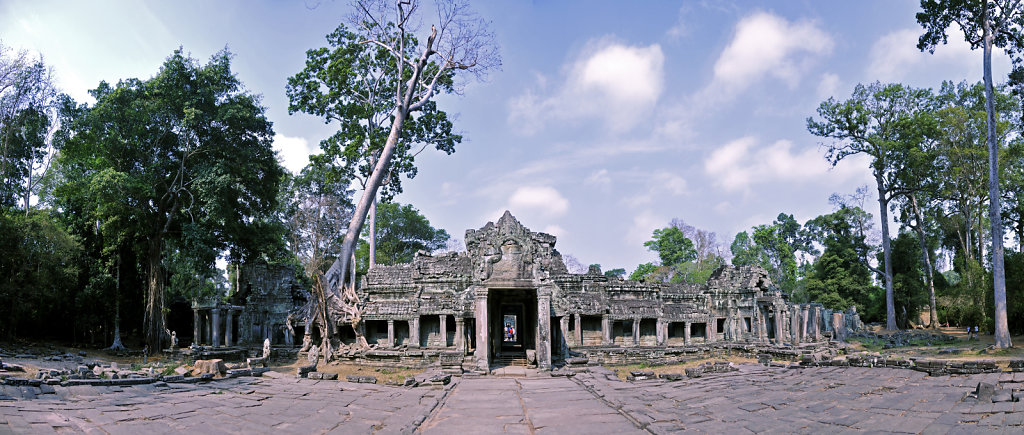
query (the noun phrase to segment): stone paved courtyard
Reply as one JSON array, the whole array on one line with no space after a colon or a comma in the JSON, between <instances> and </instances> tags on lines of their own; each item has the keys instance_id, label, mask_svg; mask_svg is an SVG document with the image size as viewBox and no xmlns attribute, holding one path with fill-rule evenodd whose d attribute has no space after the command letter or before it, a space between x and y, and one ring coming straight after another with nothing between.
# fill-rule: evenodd
<instances>
[{"instance_id":1,"label":"stone paved courtyard","mask_svg":"<svg viewBox=\"0 0 1024 435\"><path fill-rule=\"evenodd\" d=\"M1024 402L978 403L964 397L980 381L1003 384L1006 389L1024 380L1021 374L993 374L929 377L922 372L900 369L842 367L794 369L741 365L737 371L672 382L657 380L629 383L616 380L609 370L601 368L569 378L541 376L456 378L449 386L410 388L299 379L239 378L198 385L151 385L127 387L56 387L53 393L37 395L28 387L3 386L6 394L22 399L0 401L0 433L209 433L476 433L664 433L682 430L698 433L833 433L886 432L909 433L1024 433Z\"/></svg>"}]
</instances>

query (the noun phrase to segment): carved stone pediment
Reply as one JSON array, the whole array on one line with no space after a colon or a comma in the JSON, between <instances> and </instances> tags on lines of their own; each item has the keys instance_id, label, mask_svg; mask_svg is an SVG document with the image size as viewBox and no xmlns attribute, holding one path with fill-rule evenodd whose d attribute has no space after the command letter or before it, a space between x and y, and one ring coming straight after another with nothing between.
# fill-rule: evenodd
<instances>
[{"instance_id":1,"label":"carved stone pediment","mask_svg":"<svg viewBox=\"0 0 1024 435\"><path fill-rule=\"evenodd\" d=\"M507 211L496 223L489 222L478 230L467 230L465 239L469 256L474 259L473 278L474 282L493 281L506 282L510 281L531 280L538 282L545 280L550 276L567 273L560 254L554 248L556 238L550 234L533 232L526 228Z\"/></svg>"}]
</instances>

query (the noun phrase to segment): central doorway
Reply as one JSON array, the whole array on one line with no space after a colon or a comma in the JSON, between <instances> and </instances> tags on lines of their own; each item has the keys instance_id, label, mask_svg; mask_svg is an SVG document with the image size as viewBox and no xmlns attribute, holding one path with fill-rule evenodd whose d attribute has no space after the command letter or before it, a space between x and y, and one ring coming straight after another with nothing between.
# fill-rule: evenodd
<instances>
[{"instance_id":1,"label":"central doorway","mask_svg":"<svg viewBox=\"0 0 1024 435\"><path fill-rule=\"evenodd\" d=\"M491 341L491 360L494 366L527 365L526 350L536 350L537 310L536 289L490 289L488 297L488 317L494 320L490 322L488 334Z\"/></svg>"}]
</instances>

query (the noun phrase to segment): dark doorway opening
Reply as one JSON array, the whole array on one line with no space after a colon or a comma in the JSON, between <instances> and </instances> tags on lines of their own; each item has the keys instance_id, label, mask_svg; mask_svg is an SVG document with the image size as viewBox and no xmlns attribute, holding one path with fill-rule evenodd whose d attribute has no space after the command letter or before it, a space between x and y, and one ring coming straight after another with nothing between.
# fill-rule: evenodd
<instances>
[{"instance_id":1,"label":"dark doorway opening","mask_svg":"<svg viewBox=\"0 0 1024 435\"><path fill-rule=\"evenodd\" d=\"M488 308L489 328L488 335L490 342L491 359L496 366L520 365L526 365L526 350L536 350L537 308L536 289L490 289L488 299Z\"/></svg>"}]
</instances>

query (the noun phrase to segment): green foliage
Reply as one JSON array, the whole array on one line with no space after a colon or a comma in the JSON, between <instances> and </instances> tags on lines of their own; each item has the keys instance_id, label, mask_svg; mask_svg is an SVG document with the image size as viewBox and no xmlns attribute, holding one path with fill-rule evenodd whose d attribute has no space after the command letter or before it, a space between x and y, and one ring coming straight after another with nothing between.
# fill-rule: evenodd
<instances>
[{"instance_id":1,"label":"green foliage","mask_svg":"<svg viewBox=\"0 0 1024 435\"><path fill-rule=\"evenodd\" d=\"M1008 323L1011 331L1017 334L1024 332L1024 253L1018 252L1010 252L1005 255L1006 274L1007 284L1007 307Z\"/></svg>"},{"instance_id":2,"label":"green foliage","mask_svg":"<svg viewBox=\"0 0 1024 435\"><path fill-rule=\"evenodd\" d=\"M922 258L919 242L915 234L908 232L901 232L893 242L893 274L894 300L897 316L897 323L900 328L908 328L911 321L916 321L920 312L920 308L929 303L929 294L924 280Z\"/></svg>"},{"instance_id":3,"label":"green foliage","mask_svg":"<svg viewBox=\"0 0 1024 435\"><path fill-rule=\"evenodd\" d=\"M830 214L820 216L806 222L804 227L809 237L824 248L822 254L815 260L803 285L811 301L819 302L832 309L845 310L853 306L860 307L862 313L871 313L871 294L881 291L872 284L870 272L864 261L866 255L870 248L866 243L864 234L860 232L859 223L866 216L870 218L869 214L856 207L841 206L838 210ZM877 321L882 319L864 317L866 321Z\"/></svg>"},{"instance_id":4,"label":"green foliage","mask_svg":"<svg viewBox=\"0 0 1024 435\"><path fill-rule=\"evenodd\" d=\"M91 93L97 99L93 107L64 104L60 148L49 200L59 208L75 215L77 233L102 233L103 252L114 252L124 245L135 249L142 261L136 268L147 272L148 279L145 334L151 347L156 349L163 337L165 255L179 251L189 266L175 269L187 273L213 269L217 254L228 249L234 261L261 258L267 251L280 250L283 229L275 218L279 187L284 171L277 162L272 145L274 133L257 96L247 93L230 69L230 52L216 53L206 65L200 65L178 49L165 61L158 74L148 80L126 79L113 86L103 82Z\"/></svg>"},{"instance_id":5,"label":"green foliage","mask_svg":"<svg viewBox=\"0 0 1024 435\"><path fill-rule=\"evenodd\" d=\"M376 260L378 264L389 265L411 262L416 252L421 251L431 252L444 246L450 236L445 230L432 227L428 219L410 204L403 205L398 203L379 203L377 209L377 241ZM364 274L367 266L368 245L365 241L361 241L356 252L358 271Z\"/></svg>"},{"instance_id":6,"label":"green foliage","mask_svg":"<svg viewBox=\"0 0 1024 435\"><path fill-rule=\"evenodd\" d=\"M658 266L652 263L645 263L639 265L630 275L628 279L635 281L646 281L648 276L654 273L658 268Z\"/></svg>"},{"instance_id":7,"label":"green foliage","mask_svg":"<svg viewBox=\"0 0 1024 435\"><path fill-rule=\"evenodd\" d=\"M604 275L608 277L621 277L625 276L626 272L627 271L623 268L616 268L605 271L604 270Z\"/></svg>"},{"instance_id":8,"label":"green foliage","mask_svg":"<svg viewBox=\"0 0 1024 435\"><path fill-rule=\"evenodd\" d=\"M328 46L308 50L305 68L288 79L286 90L289 100L289 113L303 112L323 118L328 123L337 122L340 130L320 143L322 154L315 156L315 160L334 167L348 177L357 176L363 181L370 174L390 131L397 89L410 78L411 68L405 68L403 78L399 76L394 56L386 49L366 41L367 37L351 31L345 25L341 25L326 37ZM381 195L385 201L402 192L401 175L412 179L417 173L414 160L418 151L415 144L429 145L450 155L463 136L453 133L453 124L444 111L438 110L434 102L428 102L420 111L413 114L406 120ZM454 72L449 70L440 76L435 92L439 94L452 92ZM415 58L417 45L414 37L408 35L405 43L406 57ZM394 25L389 23L381 30L387 33L394 33ZM428 69L436 72L437 66L432 64Z\"/></svg>"},{"instance_id":9,"label":"green foliage","mask_svg":"<svg viewBox=\"0 0 1024 435\"><path fill-rule=\"evenodd\" d=\"M69 298L73 300L81 264L82 247L79 240L68 232L59 222L44 212L31 210L26 217L25 211L10 210L6 211L0 210L0 337L11 338L19 334L39 334L60 333L60 325L55 324L53 314L68 308Z\"/></svg>"},{"instance_id":10,"label":"green foliage","mask_svg":"<svg viewBox=\"0 0 1024 435\"><path fill-rule=\"evenodd\" d=\"M35 192L40 176L38 172L45 164L49 149L48 135L56 120L57 95L53 87L50 68L43 63L42 59L32 60L26 51L14 53L0 43L0 208L12 208L20 203L26 206L24 199Z\"/></svg>"},{"instance_id":11,"label":"green foliage","mask_svg":"<svg viewBox=\"0 0 1024 435\"><path fill-rule=\"evenodd\" d=\"M691 261L697 258L697 252L692 241L684 235L682 230L673 226L660 229L653 230L652 240L645 242L644 246L653 251L657 252L663 266L669 266Z\"/></svg>"},{"instance_id":12,"label":"green foliage","mask_svg":"<svg viewBox=\"0 0 1024 435\"><path fill-rule=\"evenodd\" d=\"M734 240L730 246L730 250L732 254L732 264L736 266L742 266L759 264L759 255L757 251L757 247L746 231L742 231L735 236Z\"/></svg>"}]
</instances>

